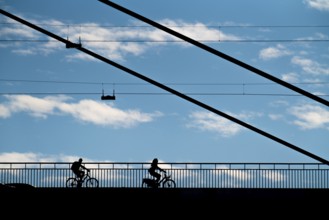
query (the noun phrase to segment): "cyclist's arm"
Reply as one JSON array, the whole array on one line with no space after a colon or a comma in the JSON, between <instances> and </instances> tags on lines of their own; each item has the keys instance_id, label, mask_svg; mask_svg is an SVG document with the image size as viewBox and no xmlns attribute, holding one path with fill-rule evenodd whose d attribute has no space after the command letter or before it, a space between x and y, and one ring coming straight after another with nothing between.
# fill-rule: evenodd
<instances>
[{"instance_id":1,"label":"cyclist's arm","mask_svg":"<svg viewBox=\"0 0 329 220\"><path fill-rule=\"evenodd\" d=\"M81 164L81 168L85 169L85 170L89 171L89 169L82 165Z\"/></svg>"}]
</instances>

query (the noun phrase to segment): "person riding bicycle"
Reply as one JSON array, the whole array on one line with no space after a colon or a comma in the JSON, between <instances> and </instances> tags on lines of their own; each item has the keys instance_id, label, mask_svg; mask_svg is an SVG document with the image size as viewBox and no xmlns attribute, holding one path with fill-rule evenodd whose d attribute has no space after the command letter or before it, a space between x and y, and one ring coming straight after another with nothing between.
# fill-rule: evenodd
<instances>
[{"instance_id":1,"label":"person riding bicycle","mask_svg":"<svg viewBox=\"0 0 329 220\"><path fill-rule=\"evenodd\" d=\"M81 157L79 160L72 163L71 168L71 169L75 175L79 178L79 182L82 182L83 178L85 174L85 171L83 170L87 170L89 172L90 170L83 165L82 164L83 159Z\"/></svg>"},{"instance_id":2,"label":"person riding bicycle","mask_svg":"<svg viewBox=\"0 0 329 220\"><path fill-rule=\"evenodd\" d=\"M148 171L150 175L156 178L157 184L160 180L161 176L161 174L157 172L155 171L158 170L162 172L166 172L165 170L161 169L158 165L158 159L156 158L154 158L151 164L151 166Z\"/></svg>"}]
</instances>

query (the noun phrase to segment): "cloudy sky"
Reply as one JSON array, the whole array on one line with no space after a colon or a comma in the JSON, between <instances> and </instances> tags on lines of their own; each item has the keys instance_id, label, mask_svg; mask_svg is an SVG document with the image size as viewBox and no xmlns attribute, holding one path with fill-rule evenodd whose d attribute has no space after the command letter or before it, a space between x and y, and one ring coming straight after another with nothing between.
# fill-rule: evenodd
<instances>
[{"instance_id":1,"label":"cloudy sky","mask_svg":"<svg viewBox=\"0 0 329 220\"><path fill-rule=\"evenodd\" d=\"M305 151L324 160L329 160L329 108L326 104L305 96L245 68L143 22L97 0L80 1L76 0L43 1L38 0L0 0L1 9L48 31L63 39L79 44L84 48L177 92L229 116L225 117L159 87L75 48L67 48L64 43L20 23L4 14L0 14L0 162L72 161L81 156L85 161L138 162L150 161L155 157L164 162L316 162L320 161L301 152ZM133 1L119 0L113 2L246 64L328 102L329 92L329 0L247 0L229 0ZM250 128L250 126L258 129L302 150L298 151ZM116 100L101 100L102 95L114 95ZM236 119L249 126L238 123L230 118Z\"/></svg>"}]
</instances>

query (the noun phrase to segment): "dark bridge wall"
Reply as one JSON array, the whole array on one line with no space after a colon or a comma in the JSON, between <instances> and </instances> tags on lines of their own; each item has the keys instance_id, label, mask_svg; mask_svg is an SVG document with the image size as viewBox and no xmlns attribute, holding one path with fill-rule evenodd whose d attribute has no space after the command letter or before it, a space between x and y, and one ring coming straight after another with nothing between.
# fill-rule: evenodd
<instances>
[{"instance_id":1,"label":"dark bridge wall","mask_svg":"<svg viewBox=\"0 0 329 220\"><path fill-rule=\"evenodd\" d=\"M4 188L0 189L1 203L2 210L11 212L15 209L19 215L21 210L25 210L25 214L35 217L41 211L49 214L54 217L56 216L69 215L76 217L89 215L108 216L106 219L116 219L112 215L119 215L139 217L153 216L154 215L169 215L173 217L179 215L192 218L200 215L204 216L223 215L229 214L235 216L244 213L244 217L257 217L260 213L269 212L274 215L285 212L284 216L290 213L295 217L299 214L306 212L315 216L326 210L321 208L321 206L326 207L329 196L329 190L325 189L203 189L181 189L177 188L173 189L123 188L106 188L90 189L84 188L78 189L56 188L25 188L8 189ZM312 207L317 207L317 211L313 211Z\"/></svg>"}]
</instances>

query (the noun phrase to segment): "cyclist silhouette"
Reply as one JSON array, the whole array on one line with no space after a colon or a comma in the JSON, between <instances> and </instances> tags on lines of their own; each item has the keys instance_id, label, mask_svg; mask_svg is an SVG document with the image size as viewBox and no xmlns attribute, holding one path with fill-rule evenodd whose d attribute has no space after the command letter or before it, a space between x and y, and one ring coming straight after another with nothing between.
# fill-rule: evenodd
<instances>
[{"instance_id":1,"label":"cyclist silhouette","mask_svg":"<svg viewBox=\"0 0 329 220\"><path fill-rule=\"evenodd\" d=\"M85 173L84 169L85 170L89 171L89 169L82 165L82 163L83 159L81 157L79 160L72 163L71 168L71 169L75 175L79 178L79 182L82 182L82 180L85 174Z\"/></svg>"},{"instance_id":2,"label":"cyclist silhouette","mask_svg":"<svg viewBox=\"0 0 329 220\"><path fill-rule=\"evenodd\" d=\"M161 174L157 172L156 171L156 170L160 170L162 172L166 172L165 170L161 169L158 165L158 159L156 158L154 158L151 164L151 166L148 171L149 171L149 174L154 177L155 177L157 182L159 182L160 178L161 178Z\"/></svg>"}]
</instances>

